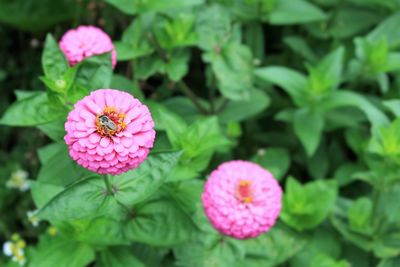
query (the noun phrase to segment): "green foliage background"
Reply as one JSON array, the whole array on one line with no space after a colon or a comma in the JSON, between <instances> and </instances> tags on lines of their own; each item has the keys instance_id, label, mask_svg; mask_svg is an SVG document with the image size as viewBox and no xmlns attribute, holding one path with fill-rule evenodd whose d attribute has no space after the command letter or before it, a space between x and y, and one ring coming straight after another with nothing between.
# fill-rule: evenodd
<instances>
[{"instance_id":1,"label":"green foliage background","mask_svg":"<svg viewBox=\"0 0 400 267\"><path fill-rule=\"evenodd\" d=\"M275 266L300 267L394 267L400 264L400 84L400 0L75 0L52 1L0 0L0 125L0 241L5 242L16 232L27 241L26 255L28 267L137 266L236 267ZM149 158L136 170L111 178L111 183L119 189L114 195L103 194L105 186L101 177L78 166L70 159L63 140L65 119L73 103L98 88L116 88L127 91L148 105L155 121L157 136L155 146ZM270 170L284 188L283 207L278 223L271 231L255 239L241 241L222 236L211 227L202 210L200 197L206 177L218 164L231 159L251 160ZM112 71L109 54L97 55L70 69L56 42L66 30L82 24L98 25L110 34L117 48L118 66ZM19 169L28 170L32 189L25 193L5 187L11 173ZM39 208L40 227L34 228L27 220L26 211ZM18 265L1 255L0 265L10 267ZM59 230L52 236L46 229L51 225Z\"/></svg>"}]
</instances>

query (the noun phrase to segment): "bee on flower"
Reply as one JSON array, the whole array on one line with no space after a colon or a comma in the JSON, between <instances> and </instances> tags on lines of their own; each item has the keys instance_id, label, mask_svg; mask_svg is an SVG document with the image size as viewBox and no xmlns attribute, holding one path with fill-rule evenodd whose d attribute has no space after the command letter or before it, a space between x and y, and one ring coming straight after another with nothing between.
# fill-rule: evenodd
<instances>
[{"instance_id":1,"label":"bee on flower","mask_svg":"<svg viewBox=\"0 0 400 267\"><path fill-rule=\"evenodd\" d=\"M35 227L37 227L38 226L40 221L38 217L37 216L38 210L34 210L32 211L28 211L27 213L28 221Z\"/></svg>"},{"instance_id":2,"label":"bee on flower","mask_svg":"<svg viewBox=\"0 0 400 267\"><path fill-rule=\"evenodd\" d=\"M18 170L14 172L13 172L10 177L6 183L6 187L9 188L14 189L18 189L22 192L26 191L30 188L30 184L28 178L28 172L27 172L23 170Z\"/></svg>"},{"instance_id":3,"label":"bee on flower","mask_svg":"<svg viewBox=\"0 0 400 267\"><path fill-rule=\"evenodd\" d=\"M18 234L14 234L11 238L11 241L6 241L3 245L3 252L6 256L11 257L12 261L16 262L21 266L23 266L26 262L26 260L24 252L24 248L26 247L26 243L25 242Z\"/></svg>"}]
</instances>

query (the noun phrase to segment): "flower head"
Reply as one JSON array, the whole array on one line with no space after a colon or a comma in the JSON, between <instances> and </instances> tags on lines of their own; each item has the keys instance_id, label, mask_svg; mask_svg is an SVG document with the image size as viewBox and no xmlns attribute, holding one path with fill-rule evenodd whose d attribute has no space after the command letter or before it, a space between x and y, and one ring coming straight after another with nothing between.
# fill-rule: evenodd
<instances>
[{"instance_id":1,"label":"flower head","mask_svg":"<svg viewBox=\"0 0 400 267\"><path fill-rule=\"evenodd\" d=\"M30 188L30 184L28 178L28 174L26 171L22 170L18 170L14 172L13 172L10 177L8 181L6 183L6 187L10 188L19 189L21 192L26 191Z\"/></svg>"},{"instance_id":2,"label":"flower head","mask_svg":"<svg viewBox=\"0 0 400 267\"><path fill-rule=\"evenodd\" d=\"M100 89L93 92L76 103L73 110L69 114L65 125L65 129L67 133L64 139L69 148L69 155L80 165L92 171L102 174L109 174L116 175L137 167L142 162L146 159L150 149L153 145L155 137L154 123L148 108L128 93L112 89Z\"/></svg>"},{"instance_id":3,"label":"flower head","mask_svg":"<svg viewBox=\"0 0 400 267\"><path fill-rule=\"evenodd\" d=\"M205 185L205 189L202 195L202 202L207 216L215 228L223 234L231 236L238 239L243 239L257 236L264 232L268 231L275 223L281 209L281 204L282 192L281 188L270 172L269 172L258 165L250 162L237 160L228 162L222 164L215 170L211 174Z\"/></svg>"},{"instance_id":4,"label":"flower head","mask_svg":"<svg viewBox=\"0 0 400 267\"><path fill-rule=\"evenodd\" d=\"M62 37L59 43L60 48L65 55L70 65L72 66L78 63L88 57L95 55L101 54L112 51L112 65L114 69L116 62L116 51L112 42L111 38L103 31L99 28L92 26L80 26L76 29L72 29L66 32Z\"/></svg>"},{"instance_id":5,"label":"flower head","mask_svg":"<svg viewBox=\"0 0 400 267\"><path fill-rule=\"evenodd\" d=\"M28 211L27 213L28 221L35 227L37 227L38 226L40 221L37 215L38 211L39 210L34 210L32 211Z\"/></svg>"},{"instance_id":6,"label":"flower head","mask_svg":"<svg viewBox=\"0 0 400 267\"><path fill-rule=\"evenodd\" d=\"M26 260L24 253L24 249L26 246L25 240L21 239L19 235L14 234L11 241L8 241L3 244L3 252L6 256L11 257L14 262L18 262L21 267L25 264Z\"/></svg>"}]
</instances>

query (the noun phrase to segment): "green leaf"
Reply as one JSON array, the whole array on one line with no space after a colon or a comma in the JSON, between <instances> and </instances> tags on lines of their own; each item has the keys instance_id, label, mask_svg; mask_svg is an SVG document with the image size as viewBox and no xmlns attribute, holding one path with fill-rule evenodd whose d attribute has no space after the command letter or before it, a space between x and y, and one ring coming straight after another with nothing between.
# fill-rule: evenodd
<instances>
[{"instance_id":1,"label":"green leaf","mask_svg":"<svg viewBox=\"0 0 400 267\"><path fill-rule=\"evenodd\" d=\"M335 16L332 17L333 22L329 29L331 35L337 38L348 38L363 32L368 29L372 26L377 24L382 18L380 14L378 14L372 9L362 9L357 6L353 6L349 5L339 9ZM362 0L363 4L366 1Z\"/></svg>"},{"instance_id":2,"label":"green leaf","mask_svg":"<svg viewBox=\"0 0 400 267\"><path fill-rule=\"evenodd\" d=\"M79 63L79 67L76 76L76 84L77 84L90 91L97 90L95 89L109 88L111 82L112 76L112 70L111 53L104 53L104 54L92 56L85 59Z\"/></svg>"},{"instance_id":3,"label":"green leaf","mask_svg":"<svg viewBox=\"0 0 400 267\"><path fill-rule=\"evenodd\" d=\"M383 259L380 261L378 266L376 267L396 267L400 265L400 258L399 256L397 257L387 259Z\"/></svg>"},{"instance_id":4,"label":"green leaf","mask_svg":"<svg viewBox=\"0 0 400 267\"><path fill-rule=\"evenodd\" d=\"M288 36L283 39L284 43L290 47L294 52L300 55L308 61L312 63L317 61L317 58L314 51L313 52L308 43L304 40L306 39L299 36Z\"/></svg>"},{"instance_id":5,"label":"green leaf","mask_svg":"<svg viewBox=\"0 0 400 267\"><path fill-rule=\"evenodd\" d=\"M289 94L293 100L297 105L301 105L305 103L304 96L308 86L307 79L304 75L299 72L292 70L288 68L276 66L270 66L272 67L267 67L256 69L254 73L256 77L260 80L264 82L268 82L279 86Z\"/></svg>"},{"instance_id":6,"label":"green leaf","mask_svg":"<svg viewBox=\"0 0 400 267\"><path fill-rule=\"evenodd\" d=\"M129 266L136 267L145 267L145 265L132 254L132 250L127 247L121 247L123 246L119 247L111 247L101 251L96 262L96 266L101 267L125 267Z\"/></svg>"},{"instance_id":7,"label":"green leaf","mask_svg":"<svg viewBox=\"0 0 400 267\"><path fill-rule=\"evenodd\" d=\"M244 243L228 237L223 237L216 234L211 235L203 233L198 233L192 240L174 248L174 254L177 259L177 261L181 266L202 267L207 266L230 267L238 267L244 265L240 265L240 261L244 258Z\"/></svg>"},{"instance_id":8,"label":"green leaf","mask_svg":"<svg viewBox=\"0 0 400 267\"><path fill-rule=\"evenodd\" d=\"M41 209L38 215L40 218L48 220L54 223L86 219L91 219L104 216L115 218L121 216L122 212L121 208L114 198L110 195L107 194L107 190L103 180L99 177L94 177L92 178L88 178L78 182L68 187L54 198Z\"/></svg>"},{"instance_id":9,"label":"green leaf","mask_svg":"<svg viewBox=\"0 0 400 267\"><path fill-rule=\"evenodd\" d=\"M373 74L378 74L386 69L389 57L389 49L387 39L383 38L378 40L372 40L360 38L356 38L354 42L356 46L356 55L364 64L368 65L363 67L369 68Z\"/></svg>"},{"instance_id":10,"label":"green leaf","mask_svg":"<svg viewBox=\"0 0 400 267\"><path fill-rule=\"evenodd\" d=\"M333 51L326 56L314 67L308 65L309 77L309 87L312 92L318 94L337 88L341 81L342 77L344 50L343 46Z\"/></svg>"},{"instance_id":11,"label":"green leaf","mask_svg":"<svg viewBox=\"0 0 400 267\"><path fill-rule=\"evenodd\" d=\"M128 246L131 242L126 238L123 227L125 225L120 220L112 218L106 217L99 217L92 219L82 219L70 221L61 222L57 222L57 229L63 234L67 236L73 237L74 239L89 245L93 247L99 247L110 246L123 245Z\"/></svg>"},{"instance_id":12,"label":"green leaf","mask_svg":"<svg viewBox=\"0 0 400 267\"><path fill-rule=\"evenodd\" d=\"M196 30L198 37L198 44L200 48L207 51L211 51L215 49L220 49L226 45L229 42L232 29L231 26L231 18L229 13L227 9L216 4L215 4L201 8L198 12L196 26Z\"/></svg>"},{"instance_id":13,"label":"green leaf","mask_svg":"<svg viewBox=\"0 0 400 267\"><path fill-rule=\"evenodd\" d=\"M247 99L235 101L230 101L222 111L222 112L218 114L218 118L221 123L236 122L242 121L252 117L266 109L270 103L270 99L267 94L259 90L251 90L249 93L249 98Z\"/></svg>"},{"instance_id":14,"label":"green leaf","mask_svg":"<svg viewBox=\"0 0 400 267\"><path fill-rule=\"evenodd\" d=\"M184 131L184 127L179 129L182 130L181 134L174 130L176 124L166 124L166 126L168 137L171 137L170 141L174 149L178 149L183 151L183 154L180 160L180 164L170 173L168 181L194 178L193 177L198 173L206 168L212 156L215 152L226 148L230 143L228 139L223 135L216 117L210 117L204 119L198 120ZM173 131L175 135L171 135Z\"/></svg>"},{"instance_id":15,"label":"green leaf","mask_svg":"<svg viewBox=\"0 0 400 267\"><path fill-rule=\"evenodd\" d=\"M179 96L175 97L169 98L162 103L170 110L177 114L188 123L192 123L196 121L197 119L202 118L202 115L201 115L196 107L191 100L186 97L182 96ZM204 106L208 108L208 103L202 99L198 99L203 105Z\"/></svg>"},{"instance_id":16,"label":"green leaf","mask_svg":"<svg viewBox=\"0 0 400 267\"><path fill-rule=\"evenodd\" d=\"M281 180L286 173L289 168L290 164L290 157L288 149L270 147L270 148L259 150L257 154L251 160L259 164L266 169L272 173L277 180Z\"/></svg>"},{"instance_id":17,"label":"green leaf","mask_svg":"<svg viewBox=\"0 0 400 267\"><path fill-rule=\"evenodd\" d=\"M184 181L177 183L170 183L164 188L182 209L186 213L190 216L194 214L198 205L198 200L201 199L201 196L204 189L204 182L196 179Z\"/></svg>"},{"instance_id":18,"label":"green leaf","mask_svg":"<svg viewBox=\"0 0 400 267\"><path fill-rule=\"evenodd\" d=\"M329 170L330 161L334 158L333 157L329 157L330 152L326 146L323 142L318 148L311 158L307 158L307 168L308 172L313 179L320 179L326 177L327 174Z\"/></svg>"},{"instance_id":19,"label":"green leaf","mask_svg":"<svg viewBox=\"0 0 400 267\"><path fill-rule=\"evenodd\" d=\"M342 245L339 241L341 240L336 236L336 232L329 228L323 227L319 227L308 237L303 239L303 242L306 242L306 244L300 252L294 255L290 260L290 267L301 267L308 266L312 262L316 261L322 255L327 257L338 258L341 254L341 247Z\"/></svg>"},{"instance_id":20,"label":"green leaf","mask_svg":"<svg viewBox=\"0 0 400 267\"><path fill-rule=\"evenodd\" d=\"M112 78L111 84L111 88L118 88L118 90L122 90L127 92L134 96L136 98L143 102L145 98L143 93L137 81L132 81L119 74L114 74Z\"/></svg>"},{"instance_id":21,"label":"green leaf","mask_svg":"<svg viewBox=\"0 0 400 267\"><path fill-rule=\"evenodd\" d=\"M314 228L325 220L325 219L333 209L337 194L337 187L335 181L329 181L319 180L302 185L293 178L288 178L286 185L286 192L283 198L283 207L280 218L291 227L301 231ZM318 202L313 200L318 199Z\"/></svg>"},{"instance_id":22,"label":"green leaf","mask_svg":"<svg viewBox=\"0 0 400 267\"><path fill-rule=\"evenodd\" d=\"M151 54L154 50L151 44L148 40L148 31L146 31L150 26L153 22L154 16L148 14L141 16L136 19L132 20L131 24L127 27L123 33L121 41L115 42L117 53L117 57L118 61L134 59ZM126 0L131 1L133 0Z\"/></svg>"},{"instance_id":23,"label":"green leaf","mask_svg":"<svg viewBox=\"0 0 400 267\"><path fill-rule=\"evenodd\" d=\"M265 51L264 53L265 45L265 36L264 36L262 24L258 22L254 22L252 23L246 24L244 30L244 38L245 42L250 48L256 60L260 63L264 61L265 57Z\"/></svg>"},{"instance_id":24,"label":"green leaf","mask_svg":"<svg viewBox=\"0 0 400 267\"><path fill-rule=\"evenodd\" d=\"M33 96L38 92L36 91L30 91L20 90L16 90L14 91L16 98L17 101L22 100L29 97Z\"/></svg>"},{"instance_id":25,"label":"green leaf","mask_svg":"<svg viewBox=\"0 0 400 267\"><path fill-rule=\"evenodd\" d=\"M207 62L211 63L212 70L217 80L218 88L224 96L232 100L239 100L248 99L250 91L254 88L253 83L253 60L250 49L243 45L236 43L230 43L224 46L220 52L210 52L204 55L203 59Z\"/></svg>"},{"instance_id":26,"label":"green leaf","mask_svg":"<svg viewBox=\"0 0 400 267\"><path fill-rule=\"evenodd\" d=\"M76 242L72 240L66 239L62 237L53 237L47 236L41 239L31 258L28 267L52 267L56 266L65 267L84 267L94 260L94 252L88 245Z\"/></svg>"},{"instance_id":27,"label":"green leaf","mask_svg":"<svg viewBox=\"0 0 400 267\"><path fill-rule=\"evenodd\" d=\"M64 187L69 185L81 178L91 176L95 174L82 167L69 157L68 149L66 145L62 143L58 144L54 144L47 149L42 150L41 148L38 153L41 155L41 159L43 159L44 154L49 154L42 162L42 166L39 172L38 177L38 181L44 183L62 186Z\"/></svg>"},{"instance_id":28,"label":"green leaf","mask_svg":"<svg viewBox=\"0 0 400 267\"><path fill-rule=\"evenodd\" d=\"M143 13L151 11L164 11L170 9L175 9L182 8L190 6L202 4L204 0L169 0L171 1L157 0L146 1L136 0L107 0L105 1L114 6L123 12L130 15L134 15L139 13Z\"/></svg>"},{"instance_id":29,"label":"green leaf","mask_svg":"<svg viewBox=\"0 0 400 267\"><path fill-rule=\"evenodd\" d=\"M294 129L296 134L300 140L307 153L309 157L313 155L318 147L320 142L323 129L324 125L324 121L323 117L319 113L311 111L307 109L300 109L295 112L294 119Z\"/></svg>"},{"instance_id":30,"label":"green leaf","mask_svg":"<svg viewBox=\"0 0 400 267\"><path fill-rule=\"evenodd\" d=\"M372 229L369 224L371 222L372 210L373 206L372 202L369 198L365 197L361 197L354 201L348 211L348 218L350 227L353 231L364 233L362 232L372 233Z\"/></svg>"},{"instance_id":31,"label":"green leaf","mask_svg":"<svg viewBox=\"0 0 400 267\"><path fill-rule=\"evenodd\" d=\"M339 186L345 186L349 184L354 181L354 179L353 175L357 172L363 169L362 168L359 164L349 163L345 163L347 164L342 164L335 172L334 177L337 182L338 182Z\"/></svg>"},{"instance_id":32,"label":"green leaf","mask_svg":"<svg viewBox=\"0 0 400 267\"><path fill-rule=\"evenodd\" d=\"M387 100L383 102L384 106L388 108L396 117L400 117L400 100L396 99L390 99L392 100Z\"/></svg>"},{"instance_id":33,"label":"green leaf","mask_svg":"<svg viewBox=\"0 0 400 267\"><path fill-rule=\"evenodd\" d=\"M66 134L64 127L65 120L58 120L45 124L39 125L38 128L50 138L54 141L58 142L63 140L63 138Z\"/></svg>"},{"instance_id":34,"label":"green leaf","mask_svg":"<svg viewBox=\"0 0 400 267\"><path fill-rule=\"evenodd\" d=\"M170 60L165 66L165 71L171 81L180 81L188 72L188 62L190 58L190 55L189 50L183 50L179 49L181 50L176 50L175 49L173 53L171 53Z\"/></svg>"},{"instance_id":35,"label":"green leaf","mask_svg":"<svg viewBox=\"0 0 400 267\"><path fill-rule=\"evenodd\" d=\"M162 109L164 110L159 110L158 115L160 116L160 120L163 124L167 134L169 140L172 146L176 148L183 148L181 147L180 146L180 138L187 132L188 126L184 120L180 117L174 113L166 109Z\"/></svg>"},{"instance_id":36,"label":"green leaf","mask_svg":"<svg viewBox=\"0 0 400 267\"><path fill-rule=\"evenodd\" d=\"M372 125L374 129L384 126L389 124L389 121L385 114L376 107L362 95L358 94L354 92L341 90L342 91L336 91L331 93L328 97L324 99L322 108L322 112L324 112L341 107L354 107L364 112L365 115L368 119Z\"/></svg>"},{"instance_id":37,"label":"green leaf","mask_svg":"<svg viewBox=\"0 0 400 267\"><path fill-rule=\"evenodd\" d=\"M166 198L162 198L148 201L134 210L134 217L125 224L125 232L127 237L132 241L139 242L155 246L169 246L180 243L188 239L194 230L195 229L192 221L174 202Z\"/></svg>"},{"instance_id":38,"label":"green leaf","mask_svg":"<svg viewBox=\"0 0 400 267\"><path fill-rule=\"evenodd\" d=\"M381 205L383 209L383 214L386 218L389 223L397 224L400 220L400 204L398 200L400 196L400 187L399 185L395 185L388 190L381 194Z\"/></svg>"},{"instance_id":39,"label":"green leaf","mask_svg":"<svg viewBox=\"0 0 400 267\"><path fill-rule=\"evenodd\" d=\"M310 267L350 267L350 265L347 261L343 260L339 261L336 261L330 257L322 254L320 254L312 260Z\"/></svg>"},{"instance_id":40,"label":"green leaf","mask_svg":"<svg viewBox=\"0 0 400 267\"><path fill-rule=\"evenodd\" d=\"M339 232L344 238L357 246L362 249L366 251L370 251L373 246L372 241L369 237L362 234L356 233L350 230L348 226L347 216L349 208L352 202L343 198L338 198L338 202L334 211L333 216L331 216L331 220L332 224Z\"/></svg>"},{"instance_id":41,"label":"green leaf","mask_svg":"<svg viewBox=\"0 0 400 267\"><path fill-rule=\"evenodd\" d=\"M307 1L301 0L280 0L275 2L276 4L272 11L268 14L269 22L274 25L286 25L302 23L306 23L318 21L325 20L327 19L327 15L320 9L316 6L312 4Z\"/></svg>"},{"instance_id":42,"label":"green leaf","mask_svg":"<svg viewBox=\"0 0 400 267\"><path fill-rule=\"evenodd\" d=\"M151 246L137 243L133 245L134 255L144 263L146 267L151 266L161 266L164 262L165 256L171 251L169 250L170 249Z\"/></svg>"},{"instance_id":43,"label":"green leaf","mask_svg":"<svg viewBox=\"0 0 400 267\"><path fill-rule=\"evenodd\" d=\"M0 120L0 124L4 125L13 126L32 126L49 123L56 120L65 118L67 111L61 107L56 108L50 105L47 95L43 92L37 92L31 96L15 102L10 106L8 108Z\"/></svg>"},{"instance_id":44,"label":"green leaf","mask_svg":"<svg viewBox=\"0 0 400 267\"><path fill-rule=\"evenodd\" d=\"M167 49L175 48L179 47L190 46L197 44L197 35L195 29L195 17L193 13L185 11L177 12L176 10L168 13L168 16L163 15L161 16L157 16L153 25L153 32L155 37L158 41L161 47Z\"/></svg>"},{"instance_id":45,"label":"green leaf","mask_svg":"<svg viewBox=\"0 0 400 267\"><path fill-rule=\"evenodd\" d=\"M383 70L385 72L391 72L396 71L400 69L400 62L399 64L400 57L400 53L396 52L389 52L386 64Z\"/></svg>"},{"instance_id":46,"label":"green leaf","mask_svg":"<svg viewBox=\"0 0 400 267\"><path fill-rule=\"evenodd\" d=\"M279 265L292 257L302 249L306 243L305 236L294 231L283 225L278 223L267 233L259 236L259 237L250 239L243 241L246 248L246 258L240 262L239 266L243 266L256 267L256 266L271 267ZM290 250L286 249L288 247L292 248Z\"/></svg>"},{"instance_id":47,"label":"green leaf","mask_svg":"<svg viewBox=\"0 0 400 267\"><path fill-rule=\"evenodd\" d=\"M368 150L373 153L375 153L383 157L387 157L393 160L398 163L400 163L400 138L398 134L400 127L400 119L397 119L391 123L388 127L381 127L378 131L374 132L370 142Z\"/></svg>"},{"instance_id":48,"label":"green leaf","mask_svg":"<svg viewBox=\"0 0 400 267\"><path fill-rule=\"evenodd\" d=\"M42 56L42 64L43 70L46 76L47 77L53 80L57 80L61 78L68 69L69 67L68 63L63 53L59 48L58 44L49 33L46 38L46 39Z\"/></svg>"},{"instance_id":49,"label":"green leaf","mask_svg":"<svg viewBox=\"0 0 400 267\"><path fill-rule=\"evenodd\" d=\"M149 56L140 58L136 60L134 66L136 71L135 74L135 79L147 79L151 76L157 73L166 74L170 80L174 81L178 81L183 78L186 74L188 70L188 62L190 55L189 50L183 49L174 49L166 52L166 59L162 59L158 54L153 54Z\"/></svg>"},{"instance_id":50,"label":"green leaf","mask_svg":"<svg viewBox=\"0 0 400 267\"><path fill-rule=\"evenodd\" d=\"M153 154L146 159L137 169L126 172L118 176L113 176L111 180L112 186L116 188L115 199L129 207L145 200L155 193L159 187L163 184L167 177L169 172L171 171L178 162L181 152L173 152L171 153L167 153Z\"/></svg>"},{"instance_id":51,"label":"green leaf","mask_svg":"<svg viewBox=\"0 0 400 267\"><path fill-rule=\"evenodd\" d=\"M391 15L384 20L380 22L376 28L368 34L367 38L370 40L374 41L378 41L384 38L387 39L388 43L390 47L399 47L400 45L400 34L398 30L397 29L400 19L400 12L396 12Z\"/></svg>"}]
</instances>

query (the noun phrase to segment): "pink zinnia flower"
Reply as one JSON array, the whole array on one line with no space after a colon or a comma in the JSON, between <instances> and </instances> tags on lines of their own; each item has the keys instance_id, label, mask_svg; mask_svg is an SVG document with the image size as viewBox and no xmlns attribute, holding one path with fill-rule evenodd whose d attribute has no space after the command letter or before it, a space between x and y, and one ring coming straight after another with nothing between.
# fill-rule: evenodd
<instances>
[{"instance_id":1,"label":"pink zinnia flower","mask_svg":"<svg viewBox=\"0 0 400 267\"><path fill-rule=\"evenodd\" d=\"M112 51L112 65L114 69L116 62L116 51L112 42L111 38L103 31L99 28L92 26L80 26L76 29L72 29L66 32L62 37L59 43L60 48L65 55L70 65L73 66L88 57L101 54Z\"/></svg>"},{"instance_id":2,"label":"pink zinnia flower","mask_svg":"<svg viewBox=\"0 0 400 267\"><path fill-rule=\"evenodd\" d=\"M243 239L257 236L264 232L268 231L275 223L281 209L281 202L282 192L281 188L270 172L269 172L258 165L247 161L236 160L227 162L222 164L215 170L211 174L205 185L205 189L202 195L202 202L207 216L215 228L223 234L231 236L238 239Z\"/></svg>"},{"instance_id":3,"label":"pink zinnia flower","mask_svg":"<svg viewBox=\"0 0 400 267\"><path fill-rule=\"evenodd\" d=\"M73 110L69 113L65 125L65 129L67 133L64 139L69 148L69 155L80 165L92 171L102 174L110 174L115 175L120 174L136 167L145 160L153 143L155 138L154 123L148 108L128 93L112 89L100 89L93 92L76 103Z\"/></svg>"}]
</instances>

